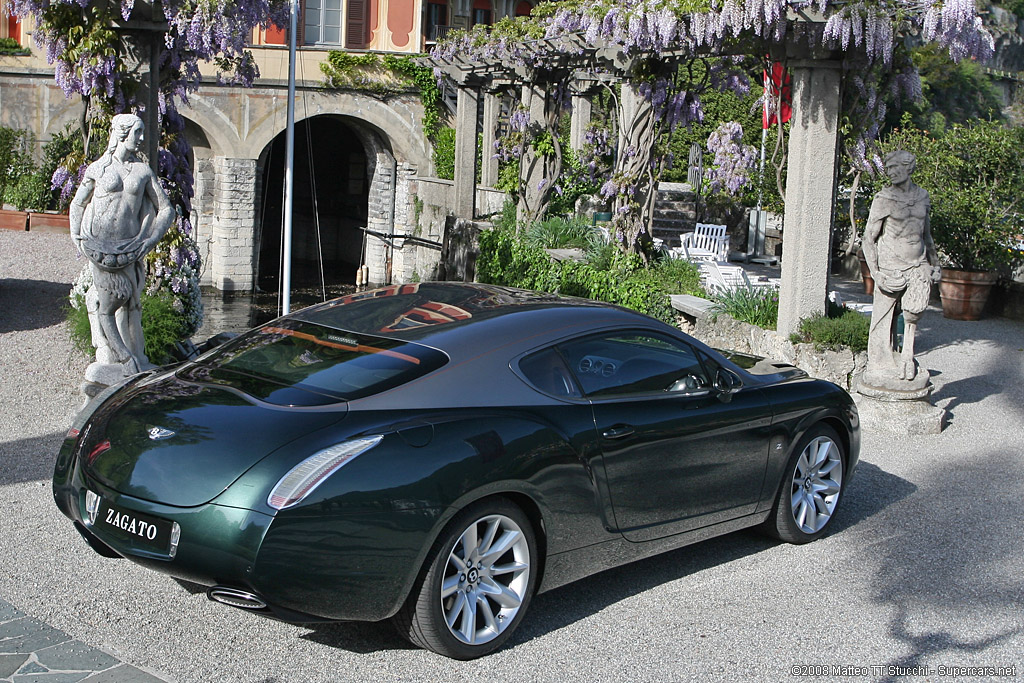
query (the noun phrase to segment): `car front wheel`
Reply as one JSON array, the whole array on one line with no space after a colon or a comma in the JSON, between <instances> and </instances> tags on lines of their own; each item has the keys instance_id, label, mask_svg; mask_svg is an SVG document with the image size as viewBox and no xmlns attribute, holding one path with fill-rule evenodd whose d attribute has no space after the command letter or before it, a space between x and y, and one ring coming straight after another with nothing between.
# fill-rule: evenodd
<instances>
[{"instance_id":1,"label":"car front wheel","mask_svg":"<svg viewBox=\"0 0 1024 683\"><path fill-rule=\"evenodd\" d=\"M537 550L535 535L530 521L520 509L505 499L490 499L471 506L455 517L435 543L427 567L406 604L396 617L395 622L401 633L416 645L456 659L470 659L487 654L501 647L521 621L534 591L537 574Z\"/></svg>"},{"instance_id":2,"label":"car front wheel","mask_svg":"<svg viewBox=\"0 0 1024 683\"><path fill-rule=\"evenodd\" d=\"M765 525L768 532L781 540L792 543L805 543L815 540L824 534L838 507L843 491L846 457L841 440L833 429L823 424L813 428L804 436L787 465L772 515L768 519Z\"/></svg>"}]
</instances>

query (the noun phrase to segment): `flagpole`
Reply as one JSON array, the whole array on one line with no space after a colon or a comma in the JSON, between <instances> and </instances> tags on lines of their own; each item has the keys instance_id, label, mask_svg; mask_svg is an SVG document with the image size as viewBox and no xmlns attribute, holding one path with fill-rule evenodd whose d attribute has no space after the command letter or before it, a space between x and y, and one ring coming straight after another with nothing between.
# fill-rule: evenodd
<instances>
[{"instance_id":1,"label":"flagpole","mask_svg":"<svg viewBox=\"0 0 1024 683\"><path fill-rule=\"evenodd\" d=\"M298 5L298 0L290 0L288 83L285 163L285 190L283 228L282 299L282 314L289 314L290 308L293 202L294 178L294 138L295 116L294 106L295 92L295 69Z\"/></svg>"}]
</instances>

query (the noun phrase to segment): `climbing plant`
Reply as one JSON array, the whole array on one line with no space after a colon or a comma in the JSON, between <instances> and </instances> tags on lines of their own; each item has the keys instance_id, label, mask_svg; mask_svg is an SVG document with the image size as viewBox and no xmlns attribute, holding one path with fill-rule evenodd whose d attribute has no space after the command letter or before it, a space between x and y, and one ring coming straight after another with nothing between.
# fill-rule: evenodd
<instances>
[{"instance_id":1,"label":"climbing plant","mask_svg":"<svg viewBox=\"0 0 1024 683\"><path fill-rule=\"evenodd\" d=\"M945 50L953 60L991 55L994 40L984 28L972 0L622 0L565 0L538 6L532 15L491 34L479 27L467 32L453 32L431 52L438 65L483 63L506 66L502 76L536 84L537 73L548 75L545 84L556 82L550 75L560 72L567 83L571 74L588 71L598 80L607 75L623 83L617 99L616 156L601 192L613 201L616 239L624 249L643 253L649 241L649 217L656 180L669 161L664 140L676 128L703 120L702 96L711 89L747 93L750 84L735 55L784 55L790 43L831 51L840 58L845 77L841 127L844 150L851 165L865 170L882 166L874 145L888 109L920 96L921 84L903 36L912 34ZM722 59L707 61L708 54L721 55ZM722 177L725 187L734 184Z\"/></svg>"},{"instance_id":2,"label":"climbing plant","mask_svg":"<svg viewBox=\"0 0 1024 683\"><path fill-rule=\"evenodd\" d=\"M258 75L258 67L245 45L255 28L286 24L288 6L285 0L160 0L153 6L155 18L165 20L167 27L160 44L158 97L160 121L158 175L176 211L176 220L163 243L148 259L150 270L165 275L156 280L159 289L178 297L189 321L202 320L198 295L199 259L190 218L193 193L193 177L184 119L177 110L200 85L200 64L215 63L221 82L250 86ZM136 56L140 50L128 33L117 27L152 6L133 0L10 0L14 13L22 18L32 17L35 27L33 38L54 68L56 82L67 96L81 95L83 105L80 120L81 150L87 150L113 114L139 111L143 105L138 101L142 77ZM73 193L89 160L84 151L70 154L52 175L52 185L66 198Z\"/></svg>"}]
</instances>

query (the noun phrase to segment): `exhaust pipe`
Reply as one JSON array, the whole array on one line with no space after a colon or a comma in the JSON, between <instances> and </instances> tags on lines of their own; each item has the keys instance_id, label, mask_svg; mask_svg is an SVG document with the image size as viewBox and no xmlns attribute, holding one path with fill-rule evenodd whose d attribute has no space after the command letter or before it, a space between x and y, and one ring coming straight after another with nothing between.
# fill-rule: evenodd
<instances>
[{"instance_id":1,"label":"exhaust pipe","mask_svg":"<svg viewBox=\"0 0 1024 683\"><path fill-rule=\"evenodd\" d=\"M257 596L251 593L237 589L220 586L214 586L207 591L208 599L230 606L251 611L266 610L268 607L267 603Z\"/></svg>"}]
</instances>

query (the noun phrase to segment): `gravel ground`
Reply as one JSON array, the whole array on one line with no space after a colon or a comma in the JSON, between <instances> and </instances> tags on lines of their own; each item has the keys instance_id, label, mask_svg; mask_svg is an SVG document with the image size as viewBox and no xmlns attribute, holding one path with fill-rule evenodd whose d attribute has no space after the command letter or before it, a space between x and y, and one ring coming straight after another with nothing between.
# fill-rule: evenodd
<instances>
[{"instance_id":1,"label":"gravel ground","mask_svg":"<svg viewBox=\"0 0 1024 683\"><path fill-rule=\"evenodd\" d=\"M944 320L934 309L923 319L918 346L922 366L932 369L936 403L951 412L948 426L940 436L905 437L865 429L861 465L830 535L808 546L785 546L744 531L595 576L538 597L510 647L481 661L459 663L410 648L384 624L343 624L309 627L273 622L211 603L201 594L191 594L170 579L121 560L105 560L89 550L52 503L48 482L54 456L78 401L76 390L87 361L70 346L59 312L70 282L81 266L65 236L0 232L0 504L0 596L22 611L135 665L177 681L513 680L518 681L654 681L735 678L785 680L833 666L856 666L825 677L855 680L896 680L899 667L924 667L928 680L954 680L940 666L1004 666L1024 675L1024 510L1024 323L998 319L969 323Z\"/></svg>"}]
</instances>

